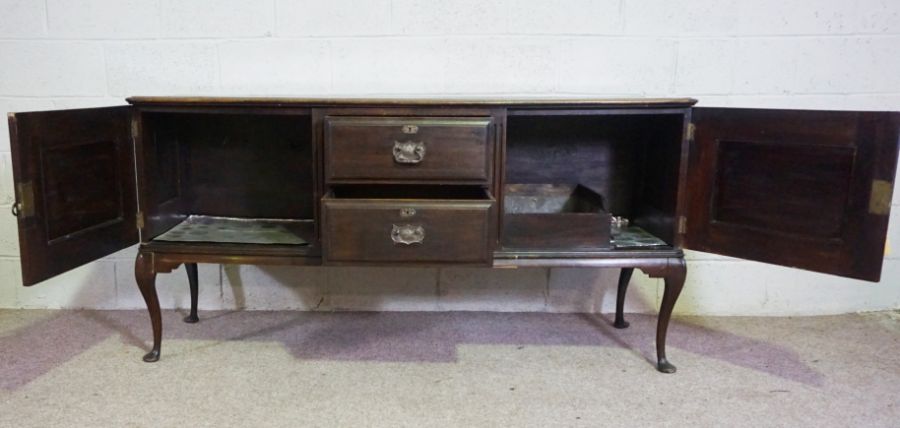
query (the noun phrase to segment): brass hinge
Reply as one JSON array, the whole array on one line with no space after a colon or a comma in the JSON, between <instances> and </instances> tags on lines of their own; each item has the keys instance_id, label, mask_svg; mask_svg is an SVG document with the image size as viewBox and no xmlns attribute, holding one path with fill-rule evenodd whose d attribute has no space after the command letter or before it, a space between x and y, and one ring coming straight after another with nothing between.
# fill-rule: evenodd
<instances>
[{"instance_id":1,"label":"brass hinge","mask_svg":"<svg viewBox=\"0 0 900 428\"><path fill-rule=\"evenodd\" d=\"M889 215L891 206L893 187L892 182L877 179L872 181L868 212L874 215Z\"/></svg>"},{"instance_id":2,"label":"brass hinge","mask_svg":"<svg viewBox=\"0 0 900 428\"><path fill-rule=\"evenodd\" d=\"M684 216L679 216L678 220L677 229L677 233L682 235L687 233L687 218Z\"/></svg>"},{"instance_id":3,"label":"brass hinge","mask_svg":"<svg viewBox=\"0 0 900 428\"><path fill-rule=\"evenodd\" d=\"M138 211L136 214L136 227L139 229L143 229L145 226L144 216L142 212Z\"/></svg>"},{"instance_id":4,"label":"brass hinge","mask_svg":"<svg viewBox=\"0 0 900 428\"><path fill-rule=\"evenodd\" d=\"M32 181L16 183L16 193L17 201L13 206L13 214L22 219L34 216L34 191Z\"/></svg>"},{"instance_id":5,"label":"brass hinge","mask_svg":"<svg viewBox=\"0 0 900 428\"><path fill-rule=\"evenodd\" d=\"M695 141L696 125L693 123L689 123L687 127L687 137L686 135L687 140L691 141Z\"/></svg>"}]
</instances>

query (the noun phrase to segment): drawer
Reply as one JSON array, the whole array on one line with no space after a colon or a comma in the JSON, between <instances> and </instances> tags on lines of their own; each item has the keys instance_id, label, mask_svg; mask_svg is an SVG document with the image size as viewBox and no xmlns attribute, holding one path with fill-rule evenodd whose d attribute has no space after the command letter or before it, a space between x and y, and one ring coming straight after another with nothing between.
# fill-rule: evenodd
<instances>
[{"instance_id":1,"label":"drawer","mask_svg":"<svg viewBox=\"0 0 900 428\"><path fill-rule=\"evenodd\" d=\"M504 249L531 250L581 250L586 251L611 249L611 215L605 209L603 197L596 191L587 186L566 184L507 184L504 188L503 225L502 242Z\"/></svg>"},{"instance_id":2,"label":"drawer","mask_svg":"<svg viewBox=\"0 0 900 428\"><path fill-rule=\"evenodd\" d=\"M412 182L449 181L479 183L487 183L492 175L493 153L492 118L388 117L326 117L325 122L325 145L324 149L326 178L330 182L382 181L387 182Z\"/></svg>"},{"instance_id":3,"label":"drawer","mask_svg":"<svg viewBox=\"0 0 900 428\"><path fill-rule=\"evenodd\" d=\"M410 195L408 191L397 193L351 189L344 191L336 189L323 198L322 205L323 237L323 259L326 264L352 263L357 264L411 264L426 265L459 264L490 265L493 256L494 200L486 190L476 189L459 192L443 190L441 197L422 197L427 191L419 189L422 195Z\"/></svg>"}]
</instances>

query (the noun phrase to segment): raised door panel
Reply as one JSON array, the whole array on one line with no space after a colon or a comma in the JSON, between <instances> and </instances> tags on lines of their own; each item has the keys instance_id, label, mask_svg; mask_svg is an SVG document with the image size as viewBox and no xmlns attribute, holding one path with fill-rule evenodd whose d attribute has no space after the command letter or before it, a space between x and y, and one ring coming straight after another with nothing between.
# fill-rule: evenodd
<instances>
[{"instance_id":1,"label":"raised door panel","mask_svg":"<svg viewBox=\"0 0 900 428\"><path fill-rule=\"evenodd\" d=\"M10 114L9 118L16 198L13 209L18 218L20 249L24 285L31 285L124 248L137 242L134 154L130 132L131 110L127 107L104 108Z\"/></svg>"},{"instance_id":2,"label":"raised door panel","mask_svg":"<svg viewBox=\"0 0 900 428\"><path fill-rule=\"evenodd\" d=\"M897 156L900 113L697 108L693 114L696 129L690 155L689 195L686 248L877 282L880 278Z\"/></svg>"}]
</instances>

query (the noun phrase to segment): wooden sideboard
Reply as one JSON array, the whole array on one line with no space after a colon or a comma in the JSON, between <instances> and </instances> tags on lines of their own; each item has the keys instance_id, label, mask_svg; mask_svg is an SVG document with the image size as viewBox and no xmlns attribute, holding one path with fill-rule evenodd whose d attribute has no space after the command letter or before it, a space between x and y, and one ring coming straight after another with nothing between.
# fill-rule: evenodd
<instances>
[{"instance_id":1,"label":"wooden sideboard","mask_svg":"<svg viewBox=\"0 0 900 428\"><path fill-rule=\"evenodd\" d=\"M900 139L899 113L697 108L693 99L326 99L133 97L128 106L9 114L23 282L28 286L140 242L134 273L149 310L153 331L153 347L143 360L157 361L163 332L154 278L185 264L193 303L187 322L197 322L197 263L320 265L539 267L621 268L614 326L624 329L623 301L634 268L665 281L656 335L658 370L670 373L676 369L665 357L666 331L687 272L682 247L871 281L879 281Z\"/></svg>"}]
</instances>

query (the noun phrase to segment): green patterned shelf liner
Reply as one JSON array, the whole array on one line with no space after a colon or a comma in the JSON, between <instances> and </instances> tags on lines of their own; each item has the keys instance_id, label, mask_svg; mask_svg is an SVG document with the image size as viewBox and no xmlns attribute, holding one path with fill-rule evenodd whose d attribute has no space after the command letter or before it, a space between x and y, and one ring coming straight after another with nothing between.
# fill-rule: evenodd
<instances>
[{"instance_id":1,"label":"green patterned shelf liner","mask_svg":"<svg viewBox=\"0 0 900 428\"><path fill-rule=\"evenodd\" d=\"M309 243L299 236L288 227L297 221L282 220L248 219L193 215L153 240L159 241L257 244L290 245L306 245Z\"/></svg>"},{"instance_id":2,"label":"green patterned shelf liner","mask_svg":"<svg viewBox=\"0 0 900 428\"><path fill-rule=\"evenodd\" d=\"M613 230L611 243L613 247L617 249L632 248L663 247L668 247L669 244L639 227L631 226L624 229Z\"/></svg>"}]
</instances>

